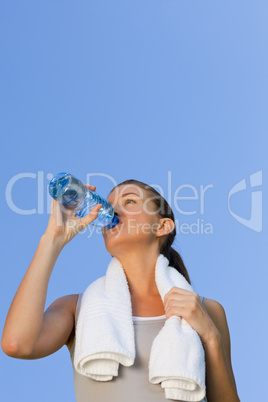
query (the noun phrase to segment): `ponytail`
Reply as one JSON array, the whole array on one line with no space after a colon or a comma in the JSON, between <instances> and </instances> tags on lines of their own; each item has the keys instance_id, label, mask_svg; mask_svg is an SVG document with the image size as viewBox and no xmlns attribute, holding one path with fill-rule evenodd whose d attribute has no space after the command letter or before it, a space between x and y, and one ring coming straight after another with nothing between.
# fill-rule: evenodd
<instances>
[{"instance_id":1,"label":"ponytail","mask_svg":"<svg viewBox=\"0 0 268 402\"><path fill-rule=\"evenodd\" d=\"M169 261L169 266L174 267L177 271L183 275L190 285L191 285L190 277L189 276L188 272L180 255L174 248L170 247L168 248L170 249L163 249L163 251L161 252Z\"/></svg>"}]
</instances>

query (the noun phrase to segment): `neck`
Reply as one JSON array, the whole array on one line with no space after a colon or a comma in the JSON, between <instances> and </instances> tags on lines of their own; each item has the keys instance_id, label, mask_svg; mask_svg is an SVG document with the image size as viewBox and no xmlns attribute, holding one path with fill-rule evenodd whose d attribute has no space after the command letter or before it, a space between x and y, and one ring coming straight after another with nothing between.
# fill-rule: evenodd
<instances>
[{"instance_id":1,"label":"neck","mask_svg":"<svg viewBox=\"0 0 268 402\"><path fill-rule=\"evenodd\" d=\"M132 298L140 299L141 300L151 298L160 297L159 292L155 280L155 268L159 252L155 250L150 252L148 248L143 252L139 252L135 251L131 252L126 255L118 255L114 256L119 260L123 267L128 283L130 293Z\"/></svg>"}]
</instances>

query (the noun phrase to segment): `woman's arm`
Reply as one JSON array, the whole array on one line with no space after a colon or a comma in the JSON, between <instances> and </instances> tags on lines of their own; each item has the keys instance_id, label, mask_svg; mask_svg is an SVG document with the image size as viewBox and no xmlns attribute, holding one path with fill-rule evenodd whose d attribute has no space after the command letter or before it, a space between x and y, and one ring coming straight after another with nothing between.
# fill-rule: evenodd
<instances>
[{"instance_id":1,"label":"woman's arm","mask_svg":"<svg viewBox=\"0 0 268 402\"><path fill-rule=\"evenodd\" d=\"M204 298L203 303L209 315L213 321L219 332L219 335L215 334L205 343L203 345L205 351L206 369L206 391L208 402L240 402L233 373L231 359L231 346L230 335L226 315L223 306L215 300Z\"/></svg>"},{"instance_id":2,"label":"woman's arm","mask_svg":"<svg viewBox=\"0 0 268 402\"><path fill-rule=\"evenodd\" d=\"M40 240L37 249L30 265L14 297L8 312L4 328L2 335L1 344L3 351L7 354L15 356L26 356L35 344L40 334L43 322L43 317L49 280L57 259L62 249L61 244L55 239L49 236L43 235Z\"/></svg>"},{"instance_id":3,"label":"woman's arm","mask_svg":"<svg viewBox=\"0 0 268 402\"><path fill-rule=\"evenodd\" d=\"M72 308L75 295L68 296L56 300L44 314L44 309L46 300L49 281L57 259L60 253L67 243L82 230L94 220L95 220L102 205L98 203L85 217L81 218L76 217L74 211L66 209L53 199L52 199L50 215L48 225L45 232L41 238L34 256L23 278L10 306L5 323L1 341L2 350L9 356L21 358L36 358L44 356L57 350L62 346L73 327L73 321ZM95 191L95 186L84 185L89 189Z\"/></svg>"}]
</instances>

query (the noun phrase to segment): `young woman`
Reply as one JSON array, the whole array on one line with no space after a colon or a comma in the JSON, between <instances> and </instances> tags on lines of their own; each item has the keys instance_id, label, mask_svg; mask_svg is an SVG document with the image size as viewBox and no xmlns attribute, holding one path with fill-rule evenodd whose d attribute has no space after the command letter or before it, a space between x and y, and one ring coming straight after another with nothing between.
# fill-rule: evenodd
<instances>
[{"instance_id":1,"label":"young woman","mask_svg":"<svg viewBox=\"0 0 268 402\"><path fill-rule=\"evenodd\" d=\"M107 251L118 259L124 268L129 288L134 319L135 334L143 343L145 334L139 331L146 331L147 336L151 332L151 339L147 346L137 343L137 357L134 365L129 367L120 366L121 374L111 381L102 382L93 380L74 372L75 391L78 402L116 400L117 402L129 400L129 393L132 388L136 399L144 402L166 400L160 384L150 384L148 378L148 354L150 350L150 343L170 316L175 315L184 318L199 335L205 352L206 370L206 397L202 401L215 402L239 402L231 360L230 336L225 311L222 305L214 300L200 297L197 293L174 287L167 293L163 304L154 279L155 267L158 256L162 254L168 258L169 264L180 272L191 285L189 275L179 254L171 246L176 235L175 219L171 208L165 199L153 188L142 182L135 180L126 180L113 188L107 199L113 206L115 213L119 219L119 224L111 229L102 227L102 233ZM4 352L9 356L22 359L38 359L54 353L64 345L68 347L72 358L75 336L75 330L82 294L73 294L58 298L44 311L49 280L56 261L61 251L72 238L96 219L101 203L94 207L88 215L80 219L75 217L73 212L63 207L52 198L50 218L45 232L41 238L34 257L18 289L10 306L3 331L1 345ZM84 184L89 189L95 191L96 187ZM137 325L146 322L147 326Z\"/></svg>"}]
</instances>

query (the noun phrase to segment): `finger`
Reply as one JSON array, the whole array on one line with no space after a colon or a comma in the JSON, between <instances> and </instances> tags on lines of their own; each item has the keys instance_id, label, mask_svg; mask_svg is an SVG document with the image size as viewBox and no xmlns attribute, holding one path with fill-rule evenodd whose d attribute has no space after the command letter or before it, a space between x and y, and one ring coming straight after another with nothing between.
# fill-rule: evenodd
<instances>
[{"instance_id":1,"label":"finger","mask_svg":"<svg viewBox=\"0 0 268 402\"><path fill-rule=\"evenodd\" d=\"M97 204L97 205L92 208L92 209L85 217L81 218L81 222L86 226L95 220L98 216L99 211L102 207L102 204Z\"/></svg>"},{"instance_id":2,"label":"finger","mask_svg":"<svg viewBox=\"0 0 268 402\"><path fill-rule=\"evenodd\" d=\"M96 188L96 186L88 185L89 184L84 184L85 187L89 189L92 189L94 191Z\"/></svg>"},{"instance_id":3,"label":"finger","mask_svg":"<svg viewBox=\"0 0 268 402\"><path fill-rule=\"evenodd\" d=\"M190 295L194 292L185 289L173 286L166 294L164 297L164 301L173 294Z\"/></svg>"},{"instance_id":4,"label":"finger","mask_svg":"<svg viewBox=\"0 0 268 402\"><path fill-rule=\"evenodd\" d=\"M195 303L193 301L185 299L172 299L174 300L170 300L164 304L165 308L179 307L182 308L191 308L195 306Z\"/></svg>"},{"instance_id":5,"label":"finger","mask_svg":"<svg viewBox=\"0 0 268 402\"><path fill-rule=\"evenodd\" d=\"M185 316L186 310L183 308L177 307L176 309L176 313L174 310L168 308L165 313L166 317L169 318L174 315L179 317L184 318Z\"/></svg>"}]
</instances>

